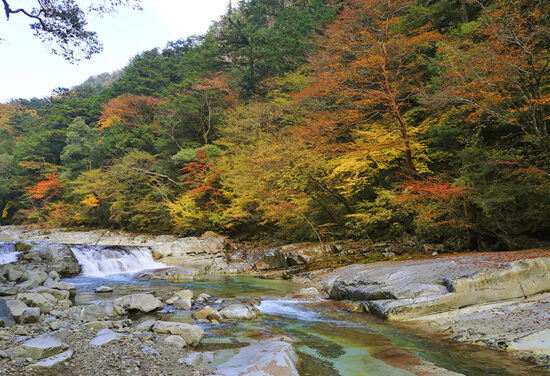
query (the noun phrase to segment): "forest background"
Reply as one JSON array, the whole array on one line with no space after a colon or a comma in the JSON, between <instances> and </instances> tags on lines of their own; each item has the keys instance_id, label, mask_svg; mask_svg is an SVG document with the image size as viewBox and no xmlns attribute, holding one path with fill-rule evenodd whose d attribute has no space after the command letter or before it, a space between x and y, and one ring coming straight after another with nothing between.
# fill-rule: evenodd
<instances>
[{"instance_id":1,"label":"forest background","mask_svg":"<svg viewBox=\"0 0 550 376\"><path fill-rule=\"evenodd\" d=\"M172 42L163 48L137 54L123 70L93 77L77 87L56 89L51 97L0 104L0 211L2 224L124 229L131 231L192 235L212 231L242 239L277 238L291 241L349 239L392 239L410 235L426 241L451 244L454 249L522 248L550 238L550 3L543 0L244 0L232 8L204 34Z\"/></svg>"}]
</instances>

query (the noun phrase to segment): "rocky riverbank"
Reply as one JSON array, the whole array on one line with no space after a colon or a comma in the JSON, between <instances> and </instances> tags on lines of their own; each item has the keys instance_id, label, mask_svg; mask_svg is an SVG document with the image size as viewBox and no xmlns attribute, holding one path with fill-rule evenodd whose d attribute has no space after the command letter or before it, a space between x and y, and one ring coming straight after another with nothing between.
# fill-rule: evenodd
<instances>
[{"instance_id":1,"label":"rocky riverbank","mask_svg":"<svg viewBox=\"0 0 550 376\"><path fill-rule=\"evenodd\" d=\"M211 235L198 238L183 238L129 234L106 231L78 232L71 231L31 230L21 227L1 227L0 238L0 261L12 263L0 267L0 327L5 326L0 335L0 366L5 365L11 374L60 367L68 374L87 374L85 359L94 358L101 363L118 362L121 358L122 369L147 370L146 374L157 374L154 369L140 368L147 357L160 355L171 361L176 373L178 361L188 365L190 374L205 372L224 374L220 367L223 362L231 369L236 365L230 359L245 356L237 349L197 353L192 349L200 343L205 330L228 322L254 319L258 314L258 300L249 298L219 299L185 290L149 285L148 290L116 297L109 286L99 288L93 305L75 298L76 286L62 282L61 278L87 273L99 278L106 273L130 272L150 268L158 269L140 273L139 278L146 281L186 282L205 274L236 274L274 278L290 278L299 283L316 283L321 292L311 287L290 295L287 299L319 300L325 298L350 301L352 309L427 330L428 336L437 336L511 352L516 356L548 368L550 364L550 315L550 251L539 250L516 252L449 255L427 259L351 265L336 269L303 272L327 261L345 262L350 252L335 244L298 244L268 248L240 247L224 238ZM278 348L276 361L289 365L290 374L296 371L295 357L286 345L259 340L267 349ZM56 350L41 352L39 357L27 356L28 342L43 337L56 343ZM105 341L117 357L109 357L91 343ZM397 255L386 247L381 252L387 259ZM154 362L169 374L173 368Z\"/></svg>"},{"instance_id":2,"label":"rocky riverbank","mask_svg":"<svg viewBox=\"0 0 550 376\"><path fill-rule=\"evenodd\" d=\"M189 289L167 288L158 290L155 294L148 292L113 297L111 287L103 286L96 289L97 299L93 304L75 305L76 288L72 284L61 282L57 271L27 270L19 265L0 265L0 375L98 375L142 374L147 375L202 375L207 373L217 375L247 374L246 370L251 367L256 371L264 369L266 375L298 375L296 368L298 358L292 346L287 343L275 340L261 341L248 348L217 352L199 352L194 350L201 342L205 334L204 327L255 319L259 313L252 300L242 302L237 299L218 299L205 294L195 294ZM176 310L189 312L189 316L170 316Z\"/></svg>"},{"instance_id":3,"label":"rocky riverbank","mask_svg":"<svg viewBox=\"0 0 550 376\"><path fill-rule=\"evenodd\" d=\"M550 250L532 250L519 252L463 254L418 261L392 262L348 266L336 270L323 280L323 288L332 299L356 301L354 310L373 314L389 320L419 323L431 332L459 341L477 344L512 352L517 356L546 367L550 367L550 297Z\"/></svg>"}]
</instances>

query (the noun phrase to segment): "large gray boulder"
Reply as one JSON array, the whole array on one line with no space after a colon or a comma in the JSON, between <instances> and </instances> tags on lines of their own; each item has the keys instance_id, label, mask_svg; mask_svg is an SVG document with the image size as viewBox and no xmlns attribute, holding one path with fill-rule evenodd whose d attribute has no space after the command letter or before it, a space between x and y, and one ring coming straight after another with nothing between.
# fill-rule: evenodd
<instances>
[{"instance_id":1,"label":"large gray boulder","mask_svg":"<svg viewBox=\"0 0 550 376\"><path fill-rule=\"evenodd\" d=\"M0 327L9 327L14 325L15 321L13 316L6 302L3 298L0 298Z\"/></svg>"},{"instance_id":2,"label":"large gray boulder","mask_svg":"<svg viewBox=\"0 0 550 376\"><path fill-rule=\"evenodd\" d=\"M117 298L114 302L119 305L128 310L140 311L146 313L154 311L163 308L163 303L157 298L150 294L144 293L139 294L134 294Z\"/></svg>"},{"instance_id":3,"label":"large gray boulder","mask_svg":"<svg viewBox=\"0 0 550 376\"><path fill-rule=\"evenodd\" d=\"M25 341L21 345L7 349L6 352L10 357L15 359L22 358L24 359L29 358L36 360L42 359L56 355L67 349L68 346L62 342L60 338L54 333L48 333L35 338Z\"/></svg>"},{"instance_id":4,"label":"large gray boulder","mask_svg":"<svg viewBox=\"0 0 550 376\"><path fill-rule=\"evenodd\" d=\"M184 339L187 344L194 347L198 346L204 335L204 330L200 327L196 325L192 325L183 323L162 321L156 321L153 327L154 332L167 334L178 335Z\"/></svg>"},{"instance_id":5,"label":"large gray boulder","mask_svg":"<svg viewBox=\"0 0 550 376\"><path fill-rule=\"evenodd\" d=\"M22 265L28 265L35 269L42 269L46 271L55 271L64 277L78 275L81 271L81 267L73 253L68 245L48 242L40 242L28 251L22 253L19 257L17 264Z\"/></svg>"},{"instance_id":6,"label":"large gray boulder","mask_svg":"<svg viewBox=\"0 0 550 376\"><path fill-rule=\"evenodd\" d=\"M230 320L250 320L256 318L260 312L258 308L252 306L239 303L235 303L228 306L219 311L219 314L222 318Z\"/></svg>"},{"instance_id":7,"label":"large gray boulder","mask_svg":"<svg viewBox=\"0 0 550 376\"><path fill-rule=\"evenodd\" d=\"M280 341L263 341L240 349L232 358L218 366L212 375L217 376L255 376L259 375L264 376L299 376L297 369L299 359L297 354L293 347L288 343Z\"/></svg>"},{"instance_id":8,"label":"large gray boulder","mask_svg":"<svg viewBox=\"0 0 550 376\"><path fill-rule=\"evenodd\" d=\"M379 263L364 265L352 265L338 269L325 279L323 288L332 299L362 301L366 311L387 319L396 320L410 319L425 315L446 312L463 307L527 297L550 290L550 251L547 257L531 257L523 252L509 252L505 253L491 253L469 254L425 260L391 263Z\"/></svg>"}]
</instances>

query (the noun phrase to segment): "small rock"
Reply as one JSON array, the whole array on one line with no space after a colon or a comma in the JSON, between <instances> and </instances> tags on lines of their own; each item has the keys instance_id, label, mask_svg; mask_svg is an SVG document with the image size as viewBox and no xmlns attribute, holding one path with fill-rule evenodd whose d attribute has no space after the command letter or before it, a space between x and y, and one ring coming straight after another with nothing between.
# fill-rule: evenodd
<instances>
[{"instance_id":1,"label":"small rock","mask_svg":"<svg viewBox=\"0 0 550 376\"><path fill-rule=\"evenodd\" d=\"M203 293L204 294L200 294L196 300L196 301L200 303L204 302L210 298L210 295Z\"/></svg>"},{"instance_id":2,"label":"small rock","mask_svg":"<svg viewBox=\"0 0 550 376\"><path fill-rule=\"evenodd\" d=\"M103 329L98 332L98 333L97 337L96 337L89 342L92 345L96 346L100 346L108 344L115 341L118 341L123 338L123 335L116 333L109 329Z\"/></svg>"},{"instance_id":3,"label":"small rock","mask_svg":"<svg viewBox=\"0 0 550 376\"><path fill-rule=\"evenodd\" d=\"M113 292L113 289L111 287L107 286L101 286L95 289L95 293L108 293Z\"/></svg>"},{"instance_id":4,"label":"small rock","mask_svg":"<svg viewBox=\"0 0 550 376\"><path fill-rule=\"evenodd\" d=\"M187 344L186 342L181 336L177 335L171 335L167 337L166 337L164 341L165 343L181 348L185 347Z\"/></svg>"},{"instance_id":5,"label":"small rock","mask_svg":"<svg viewBox=\"0 0 550 376\"><path fill-rule=\"evenodd\" d=\"M151 347L147 346L143 346L142 348L141 346L141 352L142 352L146 354L152 355L159 356L160 354L157 350Z\"/></svg>"},{"instance_id":6,"label":"small rock","mask_svg":"<svg viewBox=\"0 0 550 376\"><path fill-rule=\"evenodd\" d=\"M92 322L91 322L84 324L84 327L92 329L108 329L113 327L113 323L110 321L94 321Z\"/></svg>"},{"instance_id":7,"label":"small rock","mask_svg":"<svg viewBox=\"0 0 550 376\"><path fill-rule=\"evenodd\" d=\"M135 329L139 332L145 332L150 331L154 324L155 324L155 320L153 319L148 319L137 325Z\"/></svg>"},{"instance_id":8,"label":"small rock","mask_svg":"<svg viewBox=\"0 0 550 376\"><path fill-rule=\"evenodd\" d=\"M49 325L52 330L56 330L60 329L63 325L63 322L60 320L55 320L57 321L52 321Z\"/></svg>"}]
</instances>

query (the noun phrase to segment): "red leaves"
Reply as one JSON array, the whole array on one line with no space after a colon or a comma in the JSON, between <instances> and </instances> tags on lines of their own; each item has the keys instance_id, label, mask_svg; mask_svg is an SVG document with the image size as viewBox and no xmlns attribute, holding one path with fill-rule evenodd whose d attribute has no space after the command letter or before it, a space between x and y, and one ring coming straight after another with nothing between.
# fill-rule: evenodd
<instances>
[{"instance_id":1,"label":"red leaves","mask_svg":"<svg viewBox=\"0 0 550 376\"><path fill-rule=\"evenodd\" d=\"M203 195L222 196L218 189L213 186L217 181L219 177L217 173L213 170L214 164L209 162L208 162L206 153L204 149L199 149L196 153L196 160L190 163L182 169L186 172L184 175L184 183L191 188L191 191ZM209 205L209 202L205 203Z\"/></svg>"},{"instance_id":2,"label":"red leaves","mask_svg":"<svg viewBox=\"0 0 550 376\"><path fill-rule=\"evenodd\" d=\"M53 198L53 197L61 195L61 190L64 186L58 179L58 175L52 173L46 177L46 180L37 183L34 188L29 189L30 197L37 199L40 199L46 202Z\"/></svg>"},{"instance_id":3,"label":"red leaves","mask_svg":"<svg viewBox=\"0 0 550 376\"><path fill-rule=\"evenodd\" d=\"M104 129L119 124L123 124L127 126L138 126L142 124L150 124L154 122L155 115L160 105L163 101L154 97L129 94L125 94L117 97L109 101L105 106L97 125L99 129Z\"/></svg>"}]
</instances>

